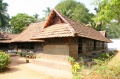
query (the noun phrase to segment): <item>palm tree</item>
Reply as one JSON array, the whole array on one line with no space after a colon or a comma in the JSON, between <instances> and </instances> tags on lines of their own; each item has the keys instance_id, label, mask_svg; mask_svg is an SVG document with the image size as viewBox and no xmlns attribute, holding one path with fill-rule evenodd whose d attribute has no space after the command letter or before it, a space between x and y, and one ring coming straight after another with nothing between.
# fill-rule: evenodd
<instances>
[{"instance_id":1,"label":"palm tree","mask_svg":"<svg viewBox=\"0 0 120 79\"><path fill-rule=\"evenodd\" d=\"M36 22L39 22L40 21L39 16L40 15L36 13L36 14L32 16L35 18Z\"/></svg>"},{"instance_id":2,"label":"palm tree","mask_svg":"<svg viewBox=\"0 0 120 79\"><path fill-rule=\"evenodd\" d=\"M39 18L39 14L36 13L36 14L32 16L37 20Z\"/></svg>"},{"instance_id":3,"label":"palm tree","mask_svg":"<svg viewBox=\"0 0 120 79\"><path fill-rule=\"evenodd\" d=\"M9 21L9 15L5 12L7 12L7 8L8 4L7 3L3 3L3 0L0 0L0 27L4 27L8 25Z\"/></svg>"},{"instance_id":4,"label":"palm tree","mask_svg":"<svg viewBox=\"0 0 120 79\"><path fill-rule=\"evenodd\" d=\"M46 7L48 8L45 10L43 10L43 11L45 15L46 20L47 19L51 11L50 7Z\"/></svg>"},{"instance_id":5,"label":"palm tree","mask_svg":"<svg viewBox=\"0 0 120 79\"><path fill-rule=\"evenodd\" d=\"M60 10L61 13L69 18L72 18L73 14L74 15L72 11L73 10L69 10L64 9Z\"/></svg>"}]
</instances>

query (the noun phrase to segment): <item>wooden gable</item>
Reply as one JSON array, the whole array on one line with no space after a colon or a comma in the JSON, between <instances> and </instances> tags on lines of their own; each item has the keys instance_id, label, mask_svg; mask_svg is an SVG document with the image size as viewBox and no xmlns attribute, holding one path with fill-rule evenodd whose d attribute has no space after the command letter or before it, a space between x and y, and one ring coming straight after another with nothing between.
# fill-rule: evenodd
<instances>
[{"instance_id":1,"label":"wooden gable","mask_svg":"<svg viewBox=\"0 0 120 79\"><path fill-rule=\"evenodd\" d=\"M45 28L52 25L57 24L63 23L67 23L67 21L63 18L62 17L59 13L54 10L53 9L49 16L44 26L44 28Z\"/></svg>"}]
</instances>

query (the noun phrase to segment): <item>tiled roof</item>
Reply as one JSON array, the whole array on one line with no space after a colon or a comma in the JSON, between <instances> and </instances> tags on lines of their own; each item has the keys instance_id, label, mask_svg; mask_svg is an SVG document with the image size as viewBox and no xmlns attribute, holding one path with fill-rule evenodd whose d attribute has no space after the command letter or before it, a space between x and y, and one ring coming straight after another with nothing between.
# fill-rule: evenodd
<instances>
[{"instance_id":1,"label":"tiled roof","mask_svg":"<svg viewBox=\"0 0 120 79\"><path fill-rule=\"evenodd\" d=\"M72 20L62 15L54 9L50 14L47 21L46 22L44 26L43 31L39 32L36 36L33 37L33 39L50 38L55 37L73 37L78 36L92 39L101 41L110 42L112 41L102 35L101 33L90 27L88 27ZM63 21L65 21L63 22L67 24L59 24L50 25L51 20L49 19L53 19L54 14L58 15L62 20ZM46 26L49 25L48 27ZM65 27L62 27L63 26Z\"/></svg>"},{"instance_id":2,"label":"tiled roof","mask_svg":"<svg viewBox=\"0 0 120 79\"><path fill-rule=\"evenodd\" d=\"M77 36L85 37L88 38L101 41L111 42L111 40L110 40L104 36L98 31L92 28L79 23L72 20L64 16L63 16L68 22L68 23L72 24L71 25L77 33Z\"/></svg>"},{"instance_id":3,"label":"tiled roof","mask_svg":"<svg viewBox=\"0 0 120 79\"><path fill-rule=\"evenodd\" d=\"M99 31L104 37L108 37L107 36L105 29L104 31Z\"/></svg>"},{"instance_id":4,"label":"tiled roof","mask_svg":"<svg viewBox=\"0 0 120 79\"><path fill-rule=\"evenodd\" d=\"M41 32L41 29L44 24L44 22L40 22L38 23L33 23L28 26L27 29L26 29L22 32L15 38L11 41L14 42L43 42L43 40L31 40L32 36L37 35L35 34L39 32L40 30Z\"/></svg>"},{"instance_id":5,"label":"tiled roof","mask_svg":"<svg viewBox=\"0 0 120 79\"><path fill-rule=\"evenodd\" d=\"M9 38L7 33L0 30L0 39L11 39Z\"/></svg>"},{"instance_id":6,"label":"tiled roof","mask_svg":"<svg viewBox=\"0 0 120 79\"><path fill-rule=\"evenodd\" d=\"M0 31L0 43L10 43L12 39L16 37L18 34L12 34Z\"/></svg>"},{"instance_id":7,"label":"tiled roof","mask_svg":"<svg viewBox=\"0 0 120 79\"><path fill-rule=\"evenodd\" d=\"M37 38L38 37L38 39L40 35L41 38L47 38L60 37L64 37L75 36L73 35L72 34L68 27L65 27L69 24L54 24L56 25L51 25L50 27L43 29L41 33L39 31L39 35L37 37L37 34L35 37Z\"/></svg>"}]
</instances>

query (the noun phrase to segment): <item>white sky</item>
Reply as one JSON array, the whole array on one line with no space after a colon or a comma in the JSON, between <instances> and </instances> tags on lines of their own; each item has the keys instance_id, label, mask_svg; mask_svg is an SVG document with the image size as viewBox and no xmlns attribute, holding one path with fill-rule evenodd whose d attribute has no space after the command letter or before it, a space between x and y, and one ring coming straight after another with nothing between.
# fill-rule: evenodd
<instances>
[{"instance_id":1,"label":"white sky","mask_svg":"<svg viewBox=\"0 0 120 79\"><path fill-rule=\"evenodd\" d=\"M29 15L33 15L37 13L37 15L38 13L40 17L42 17L44 13L41 11L46 10L46 7L50 7L52 9L62 0L2 0L7 3L8 3L9 7L8 5L8 11L7 12L10 16L14 16L18 13L27 13ZM85 3L85 6L91 11L89 12L95 13L94 8L94 6L92 5L90 5L93 0L76 0L83 3L84 5Z\"/></svg>"}]
</instances>

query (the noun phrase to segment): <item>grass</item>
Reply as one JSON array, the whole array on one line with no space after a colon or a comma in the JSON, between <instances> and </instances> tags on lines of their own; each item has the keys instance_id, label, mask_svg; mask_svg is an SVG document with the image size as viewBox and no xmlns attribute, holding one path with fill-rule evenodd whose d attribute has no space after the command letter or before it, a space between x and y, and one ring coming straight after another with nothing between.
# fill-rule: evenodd
<instances>
[{"instance_id":1,"label":"grass","mask_svg":"<svg viewBox=\"0 0 120 79\"><path fill-rule=\"evenodd\" d=\"M119 79L120 77L120 63L119 61L116 65L112 65L112 66L108 64L110 60L111 61L113 59L114 55L111 53L108 52L104 53L100 53L99 52L98 57L94 58L91 59L96 63L94 65L90 66L89 66L84 63L84 59L82 57L81 60L82 58L82 63L79 64L80 69L76 70L78 71L74 73L77 73L77 76L76 74L72 74L74 75L73 78L74 79L95 79L96 76L96 79ZM72 69L72 73L73 71L75 69ZM71 67L74 68L74 65Z\"/></svg>"}]
</instances>

